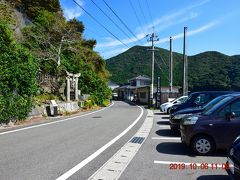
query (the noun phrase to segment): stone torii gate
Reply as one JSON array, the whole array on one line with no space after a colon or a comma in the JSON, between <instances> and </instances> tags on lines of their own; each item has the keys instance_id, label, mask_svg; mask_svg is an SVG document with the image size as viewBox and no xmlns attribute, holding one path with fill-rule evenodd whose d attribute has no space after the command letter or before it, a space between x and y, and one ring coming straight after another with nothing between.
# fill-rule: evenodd
<instances>
[{"instance_id":1,"label":"stone torii gate","mask_svg":"<svg viewBox=\"0 0 240 180\"><path fill-rule=\"evenodd\" d=\"M79 100L78 95L79 95L78 82L78 78L79 78L81 74L80 73L76 74L71 74L73 73L65 72L67 73L66 82L67 80L66 89L66 94L67 100L68 102L72 100L70 99L71 89L73 89L75 94L75 101L78 101Z\"/></svg>"}]
</instances>

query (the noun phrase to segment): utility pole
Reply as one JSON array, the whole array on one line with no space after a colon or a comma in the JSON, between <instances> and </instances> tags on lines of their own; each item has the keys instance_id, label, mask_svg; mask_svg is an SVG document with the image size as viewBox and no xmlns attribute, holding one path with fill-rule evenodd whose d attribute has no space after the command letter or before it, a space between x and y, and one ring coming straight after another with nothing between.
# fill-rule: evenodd
<instances>
[{"instance_id":1,"label":"utility pole","mask_svg":"<svg viewBox=\"0 0 240 180\"><path fill-rule=\"evenodd\" d=\"M153 99L154 83L154 60L155 62L154 57L154 50L155 52L154 42L159 41L157 34L156 36L155 33L151 33L153 34L149 34L146 36L150 38L147 40L147 41L152 43L151 48L152 49L148 49L152 51L152 78L150 90L150 104L153 105L154 105Z\"/></svg>"},{"instance_id":2,"label":"utility pole","mask_svg":"<svg viewBox=\"0 0 240 180\"><path fill-rule=\"evenodd\" d=\"M187 27L184 27L184 36L183 51L183 95L188 95L188 61L186 53L186 35Z\"/></svg>"},{"instance_id":3,"label":"utility pole","mask_svg":"<svg viewBox=\"0 0 240 180\"><path fill-rule=\"evenodd\" d=\"M172 37L170 37L170 47L169 62L169 92L172 93L173 89L172 90L173 86L173 63L172 48Z\"/></svg>"}]
</instances>

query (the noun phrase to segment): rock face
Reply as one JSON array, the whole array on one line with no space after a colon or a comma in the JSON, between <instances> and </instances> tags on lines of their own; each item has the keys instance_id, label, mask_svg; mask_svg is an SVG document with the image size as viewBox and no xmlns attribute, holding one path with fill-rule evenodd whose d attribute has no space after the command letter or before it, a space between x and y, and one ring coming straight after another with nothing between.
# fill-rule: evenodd
<instances>
[{"instance_id":1,"label":"rock face","mask_svg":"<svg viewBox=\"0 0 240 180\"><path fill-rule=\"evenodd\" d=\"M20 9L16 9L12 4L4 0L0 0L0 19L5 21L9 23L11 28L14 32L17 40L21 39L22 37L21 29L27 25L28 24L32 22L30 20L23 12L22 13Z\"/></svg>"}]
</instances>

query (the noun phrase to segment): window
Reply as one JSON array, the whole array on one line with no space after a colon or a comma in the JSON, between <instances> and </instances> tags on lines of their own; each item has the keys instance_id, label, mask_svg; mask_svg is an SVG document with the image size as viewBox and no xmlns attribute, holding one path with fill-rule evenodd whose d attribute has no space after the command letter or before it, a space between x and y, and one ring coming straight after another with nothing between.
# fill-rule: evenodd
<instances>
[{"instance_id":1,"label":"window","mask_svg":"<svg viewBox=\"0 0 240 180\"><path fill-rule=\"evenodd\" d=\"M205 103L209 102L210 98L210 95L208 94L199 94L196 98L194 102L196 104L205 104Z\"/></svg>"},{"instance_id":2,"label":"window","mask_svg":"<svg viewBox=\"0 0 240 180\"><path fill-rule=\"evenodd\" d=\"M146 92L140 92L140 98L146 98Z\"/></svg>"},{"instance_id":3,"label":"window","mask_svg":"<svg viewBox=\"0 0 240 180\"><path fill-rule=\"evenodd\" d=\"M222 107L222 106L233 98L232 96L228 96L226 97L218 102L218 103L213 106L209 109L209 108L204 110L202 114L205 115L209 115L217 111L218 111L218 109Z\"/></svg>"},{"instance_id":4,"label":"window","mask_svg":"<svg viewBox=\"0 0 240 180\"><path fill-rule=\"evenodd\" d=\"M240 100L237 100L235 101L229 105L227 106L219 112L219 116L221 117L225 117L226 113L229 112L234 112L236 116L236 117L240 117Z\"/></svg>"}]
</instances>

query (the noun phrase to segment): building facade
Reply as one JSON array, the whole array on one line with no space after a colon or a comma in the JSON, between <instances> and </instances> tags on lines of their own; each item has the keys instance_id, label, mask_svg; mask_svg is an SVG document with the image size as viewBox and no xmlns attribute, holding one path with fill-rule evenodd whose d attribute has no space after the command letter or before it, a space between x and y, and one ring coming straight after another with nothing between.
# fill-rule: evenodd
<instances>
[{"instance_id":1,"label":"building facade","mask_svg":"<svg viewBox=\"0 0 240 180\"><path fill-rule=\"evenodd\" d=\"M130 79L128 80L128 84L117 88L115 90L118 94L118 99L121 100L133 101L138 103L141 104L149 104L150 100L150 90L151 80L149 77L141 75ZM171 92L169 92L169 87L162 87L160 88L161 94L161 103L166 102L167 102L169 97L175 98L179 96L179 87L173 87L173 91ZM157 90L157 89L158 88L154 87L154 98Z\"/></svg>"}]
</instances>

